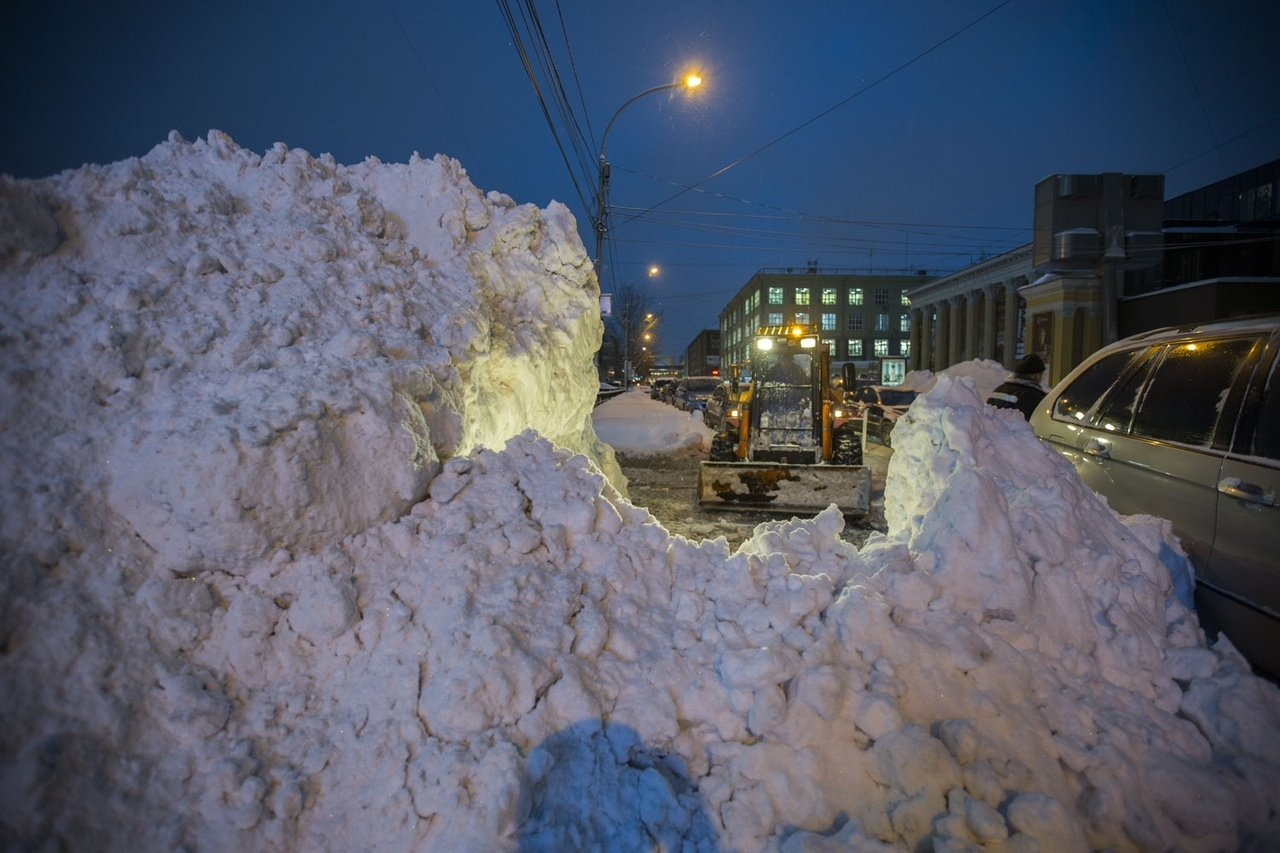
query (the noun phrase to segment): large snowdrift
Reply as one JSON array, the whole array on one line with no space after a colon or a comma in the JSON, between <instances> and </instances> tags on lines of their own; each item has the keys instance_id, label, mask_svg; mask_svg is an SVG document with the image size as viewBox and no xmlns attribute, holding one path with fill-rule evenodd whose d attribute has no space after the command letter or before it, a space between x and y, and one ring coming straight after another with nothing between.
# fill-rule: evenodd
<instances>
[{"instance_id":1,"label":"large snowdrift","mask_svg":"<svg viewBox=\"0 0 1280 853\"><path fill-rule=\"evenodd\" d=\"M616 466L589 426L600 328L594 280L569 214L479 193L450 159L342 166L280 145L259 158L217 133L191 145L174 137L140 159L34 181L0 180L0 349L4 378L0 617L0 837L6 847L92 846L97 849L504 850L867 850L1267 849L1280 842L1280 694L1251 674L1226 641L1208 649L1169 577L1181 558L1162 521L1114 516L1013 414L985 408L972 380L942 375L898 426L884 503L889 530L858 551L841 541L839 513L765 525L740 549L675 537L619 495Z\"/></svg>"}]
</instances>

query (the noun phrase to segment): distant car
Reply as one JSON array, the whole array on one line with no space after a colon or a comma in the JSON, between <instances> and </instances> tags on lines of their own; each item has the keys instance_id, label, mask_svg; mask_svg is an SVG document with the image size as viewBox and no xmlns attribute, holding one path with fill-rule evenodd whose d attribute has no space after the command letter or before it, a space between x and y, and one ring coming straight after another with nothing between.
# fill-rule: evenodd
<instances>
[{"instance_id":1,"label":"distant car","mask_svg":"<svg viewBox=\"0 0 1280 853\"><path fill-rule=\"evenodd\" d=\"M674 404L683 411L697 411L703 409L707 400L717 387L723 383L719 377L687 377L678 383L673 396Z\"/></svg>"},{"instance_id":2,"label":"distant car","mask_svg":"<svg viewBox=\"0 0 1280 853\"><path fill-rule=\"evenodd\" d=\"M1118 341L1094 353L1051 390L1029 419L1034 433L1071 461L1082 480L1121 514L1145 514L1168 519L1196 571L1195 605L1206 628L1221 631L1259 669L1280 678L1280 399L1280 320L1273 316L1157 330Z\"/></svg>"},{"instance_id":3,"label":"distant car","mask_svg":"<svg viewBox=\"0 0 1280 853\"><path fill-rule=\"evenodd\" d=\"M675 383L674 379L655 379L650 382L650 398L656 400L660 399L663 389Z\"/></svg>"},{"instance_id":4,"label":"distant car","mask_svg":"<svg viewBox=\"0 0 1280 853\"><path fill-rule=\"evenodd\" d=\"M722 429L726 412L732 410L737 403L737 398L733 393L730 384L722 382L706 400L702 413L703 422L710 429L717 431Z\"/></svg>"},{"instance_id":5,"label":"distant car","mask_svg":"<svg viewBox=\"0 0 1280 853\"><path fill-rule=\"evenodd\" d=\"M866 414L868 435L876 437L886 446L891 446L891 433L896 422L908 409L918 395L916 391L897 387L874 385L865 385L855 389L849 397L854 414L858 417Z\"/></svg>"}]
</instances>

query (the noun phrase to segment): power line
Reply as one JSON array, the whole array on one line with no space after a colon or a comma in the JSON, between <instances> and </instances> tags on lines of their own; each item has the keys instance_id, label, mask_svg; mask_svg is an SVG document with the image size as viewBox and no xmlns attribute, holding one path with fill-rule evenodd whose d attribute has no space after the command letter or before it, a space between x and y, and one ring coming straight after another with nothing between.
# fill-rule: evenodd
<instances>
[{"instance_id":1,"label":"power line","mask_svg":"<svg viewBox=\"0 0 1280 853\"><path fill-rule=\"evenodd\" d=\"M1166 0L1163 6L1177 47L1190 81L1207 128L1214 143L1214 150L1218 155L1223 174L1227 173L1226 163L1221 151L1221 147L1217 141L1216 135L1194 75L1179 36Z\"/></svg>"},{"instance_id":2,"label":"power line","mask_svg":"<svg viewBox=\"0 0 1280 853\"><path fill-rule=\"evenodd\" d=\"M416 61L419 68L430 85L443 106L449 120L461 137L464 145L476 164L485 184L492 185L482 162L472 146L469 139L454 115L446 99L427 68L414 43L400 19L390 4L389 0L384 0L384 5L408 46Z\"/></svg>"},{"instance_id":3,"label":"power line","mask_svg":"<svg viewBox=\"0 0 1280 853\"><path fill-rule=\"evenodd\" d=\"M743 156L649 208L645 212L651 211L663 206L678 197L728 171L823 118L886 81L940 48L983 21L1014 0L1004 0L993 8L920 53L825 110ZM642 215L642 212L622 221L619 225L623 225Z\"/></svg>"}]
</instances>

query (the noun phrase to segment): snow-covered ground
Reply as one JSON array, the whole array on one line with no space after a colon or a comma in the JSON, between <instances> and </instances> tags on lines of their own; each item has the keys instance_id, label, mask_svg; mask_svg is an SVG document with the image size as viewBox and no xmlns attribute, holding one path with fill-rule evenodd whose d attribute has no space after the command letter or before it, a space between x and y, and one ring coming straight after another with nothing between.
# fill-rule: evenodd
<instances>
[{"instance_id":1,"label":"snow-covered ground","mask_svg":"<svg viewBox=\"0 0 1280 853\"><path fill-rule=\"evenodd\" d=\"M141 158L30 182L0 178L0 441L0 840L7 849L284 850L1262 850L1280 847L1280 691L1251 673L1226 641L1209 648L1171 580L1186 566L1162 521L1117 517L1035 438L1017 413L986 408L973 377L941 375L896 428L884 493L886 529L858 549L841 540L839 513L767 524L739 548L672 535L628 500L612 451L592 430L599 294L569 213L479 192L451 159L344 165L281 145L259 156L214 133L194 144L172 138ZM681 446L697 433L682 427L662 439Z\"/></svg>"}]
</instances>

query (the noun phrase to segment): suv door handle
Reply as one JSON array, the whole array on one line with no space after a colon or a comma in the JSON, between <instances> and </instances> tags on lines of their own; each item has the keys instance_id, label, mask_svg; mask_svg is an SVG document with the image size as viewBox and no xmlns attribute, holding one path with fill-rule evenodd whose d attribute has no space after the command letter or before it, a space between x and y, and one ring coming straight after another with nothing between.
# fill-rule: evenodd
<instances>
[{"instance_id":1,"label":"suv door handle","mask_svg":"<svg viewBox=\"0 0 1280 853\"><path fill-rule=\"evenodd\" d=\"M1253 504L1270 507L1276 505L1276 495L1274 490L1264 493L1261 487L1253 484L1243 482L1235 478L1229 478L1219 481L1218 488L1219 492L1230 497Z\"/></svg>"},{"instance_id":2,"label":"suv door handle","mask_svg":"<svg viewBox=\"0 0 1280 853\"><path fill-rule=\"evenodd\" d=\"M1085 453L1100 459L1106 460L1110 458L1110 454L1108 446L1103 442L1096 439L1090 439L1086 444L1084 448Z\"/></svg>"}]
</instances>

